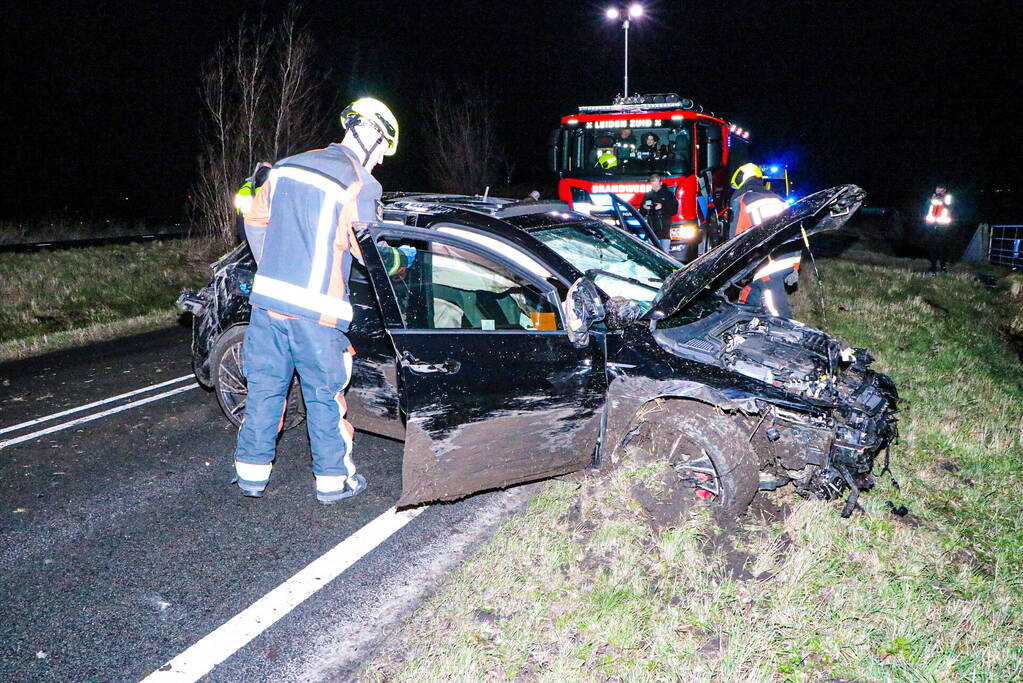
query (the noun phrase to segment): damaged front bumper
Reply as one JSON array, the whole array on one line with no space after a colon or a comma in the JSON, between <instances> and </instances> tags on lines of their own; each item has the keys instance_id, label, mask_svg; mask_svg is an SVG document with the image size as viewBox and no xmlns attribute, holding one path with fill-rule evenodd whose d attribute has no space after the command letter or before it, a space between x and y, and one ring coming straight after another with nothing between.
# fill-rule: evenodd
<instances>
[{"instance_id":1,"label":"damaged front bumper","mask_svg":"<svg viewBox=\"0 0 1023 683\"><path fill-rule=\"evenodd\" d=\"M810 498L832 500L849 493L842 514L847 518L855 509L860 492L873 488L876 459L883 454L884 462L879 475L888 470L888 449L897 437L897 391L889 377L875 371L864 369L857 374L860 380L842 403L812 415L764 403L760 422L751 440L763 464L762 488L772 488L792 482L799 494Z\"/></svg>"}]
</instances>

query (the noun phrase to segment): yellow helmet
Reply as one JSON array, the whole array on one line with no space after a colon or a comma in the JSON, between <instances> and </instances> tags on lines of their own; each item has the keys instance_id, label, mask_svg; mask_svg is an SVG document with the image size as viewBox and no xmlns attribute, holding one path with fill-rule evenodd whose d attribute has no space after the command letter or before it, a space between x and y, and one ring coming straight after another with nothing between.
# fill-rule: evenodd
<instances>
[{"instance_id":1,"label":"yellow helmet","mask_svg":"<svg viewBox=\"0 0 1023 683\"><path fill-rule=\"evenodd\" d=\"M384 156L390 156L395 154L397 148L399 129L397 119L385 104L374 98L366 97L357 100L345 108L340 115L341 126L347 131L351 127L361 124L372 125L382 136L387 145Z\"/></svg>"},{"instance_id":2,"label":"yellow helmet","mask_svg":"<svg viewBox=\"0 0 1023 683\"><path fill-rule=\"evenodd\" d=\"M754 163L746 163L739 167L732 176L731 181L732 188L739 189L752 177L764 178L763 172L759 166Z\"/></svg>"},{"instance_id":3,"label":"yellow helmet","mask_svg":"<svg viewBox=\"0 0 1023 683\"><path fill-rule=\"evenodd\" d=\"M618 161L616 155L611 151L606 151L599 156L597 162L600 167L606 170L609 170L617 166Z\"/></svg>"}]
</instances>

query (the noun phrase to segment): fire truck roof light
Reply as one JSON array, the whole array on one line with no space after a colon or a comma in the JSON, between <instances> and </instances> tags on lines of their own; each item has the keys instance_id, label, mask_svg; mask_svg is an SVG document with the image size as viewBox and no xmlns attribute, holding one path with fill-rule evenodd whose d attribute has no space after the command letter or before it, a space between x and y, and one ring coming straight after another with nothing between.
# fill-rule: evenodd
<instances>
[{"instance_id":1,"label":"fire truck roof light","mask_svg":"<svg viewBox=\"0 0 1023 683\"><path fill-rule=\"evenodd\" d=\"M744 131L742 132L742 136L744 139L748 139L749 137L749 131Z\"/></svg>"},{"instance_id":2,"label":"fire truck roof light","mask_svg":"<svg viewBox=\"0 0 1023 683\"><path fill-rule=\"evenodd\" d=\"M619 10L616 8L610 8L606 10L606 15L608 19L614 20L619 18L620 14Z\"/></svg>"},{"instance_id":3,"label":"fire truck roof light","mask_svg":"<svg viewBox=\"0 0 1023 683\"><path fill-rule=\"evenodd\" d=\"M628 13L630 17L635 18L642 16L644 9L641 5L637 3L633 3L628 9Z\"/></svg>"},{"instance_id":4,"label":"fire truck roof light","mask_svg":"<svg viewBox=\"0 0 1023 683\"><path fill-rule=\"evenodd\" d=\"M775 165L769 168L769 172L773 174L778 173L779 171L779 167Z\"/></svg>"},{"instance_id":5,"label":"fire truck roof light","mask_svg":"<svg viewBox=\"0 0 1023 683\"><path fill-rule=\"evenodd\" d=\"M566 121L567 124L571 125L575 125L579 123L579 120L576 118L571 118Z\"/></svg>"}]
</instances>

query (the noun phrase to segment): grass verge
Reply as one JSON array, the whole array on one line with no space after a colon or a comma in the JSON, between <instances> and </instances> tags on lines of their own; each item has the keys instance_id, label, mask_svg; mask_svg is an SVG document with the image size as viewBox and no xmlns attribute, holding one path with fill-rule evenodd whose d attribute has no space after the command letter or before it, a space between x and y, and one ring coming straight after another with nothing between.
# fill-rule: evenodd
<instances>
[{"instance_id":1,"label":"grass verge","mask_svg":"<svg viewBox=\"0 0 1023 683\"><path fill-rule=\"evenodd\" d=\"M384 653L361 673L364 680L481 680L974 681L1020 680L1023 675L1023 467L1023 375L1009 336L1009 290L991 291L964 271L933 278L895 267L833 261L822 264L829 304L825 324L813 283L804 282L795 303L798 316L876 354L878 368L892 375L902 391L901 441L892 452L901 491L885 479L860 501L866 510L846 521L839 517L841 503L809 502L784 493L771 494L732 531L723 534L703 511L672 528L654 531L629 493L633 482L657 474L637 456L607 477L549 484L525 513L507 523L409 620ZM893 515L887 501L910 508L906 516Z\"/></svg>"},{"instance_id":2,"label":"grass verge","mask_svg":"<svg viewBox=\"0 0 1023 683\"><path fill-rule=\"evenodd\" d=\"M181 289L205 284L209 277L208 264L224 251L223 245L205 240L174 240L174 241L16 254L0 254L0 360L7 360L144 331L174 322L179 313L173 304Z\"/></svg>"}]
</instances>

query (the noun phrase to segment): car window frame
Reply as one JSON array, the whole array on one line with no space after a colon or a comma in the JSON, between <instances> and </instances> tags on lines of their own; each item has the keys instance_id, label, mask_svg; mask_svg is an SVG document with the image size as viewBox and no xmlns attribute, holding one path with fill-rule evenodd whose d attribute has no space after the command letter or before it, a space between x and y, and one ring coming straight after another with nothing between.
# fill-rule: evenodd
<instances>
[{"instance_id":1,"label":"car window frame","mask_svg":"<svg viewBox=\"0 0 1023 683\"><path fill-rule=\"evenodd\" d=\"M363 252L370 251L373 267L367 266L378 290L378 300L387 330L413 334L445 334L449 333L466 334L558 334L567 335L564 310L555 286L511 260L471 239L435 230L433 225L430 229L396 225L391 223L373 222L364 225L370 236L369 242L373 248L368 250L363 243ZM376 242L389 237L416 241L437 242L465 250L485 258L505 268L524 280L538 291L545 300L552 305L557 315L560 329L555 330L501 329L495 330L448 328L409 328L404 321L392 283L376 249ZM385 304L379 295L380 286L388 288L389 295ZM499 240L512 248L519 249L505 240ZM450 227L461 228L465 226L452 223Z\"/></svg>"}]
</instances>

